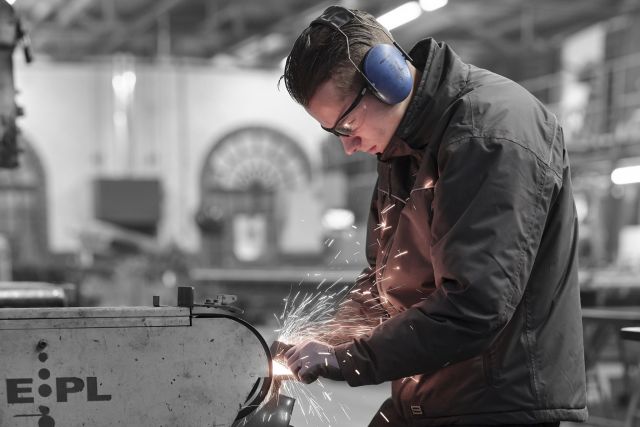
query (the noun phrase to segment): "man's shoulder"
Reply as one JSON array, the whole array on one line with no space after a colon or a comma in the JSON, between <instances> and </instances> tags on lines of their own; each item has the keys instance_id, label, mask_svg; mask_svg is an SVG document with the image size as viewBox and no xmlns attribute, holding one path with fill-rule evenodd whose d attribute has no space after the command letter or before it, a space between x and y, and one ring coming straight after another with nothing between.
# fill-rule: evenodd
<instances>
[{"instance_id":1,"label":"man's shoulder","mask_svg":"<svg viewBox=\"0 0 640 427\"><path fill-rule=\"evenodd\" d=\"M500 90L495 86L480 87L463 94L452 106L451 119L445 129L437 146L437 151L453 149L455 145L466 144L505 144L530 152L532 160L537 159L558 173L562 167L560 159L564 146L561 134L561 128L555 116L547 108L534 98L528 95L522 87L504 78L504 90ZM550 164L550 159L555 161Z\"/></svg>"},{"instance_id":2,"label":"man's shoulder","mask_svg":"<svg viewBox=\"0 0 640 427\"><path fill-rule=\"evenodd\" d=\"M497 74L484 70L476 68L472 73L469 90L461 96L456 108L460 110L455 115L468 121L467 126L460 128L465 132L455 132L448 135L448 139L460 139L466 135L470 137L503 139L511 141L527 147L541 154L547 152L557 130L558 124L557 118L546 106L523 87L515 82Z\"/></svg>"}]
</instances>

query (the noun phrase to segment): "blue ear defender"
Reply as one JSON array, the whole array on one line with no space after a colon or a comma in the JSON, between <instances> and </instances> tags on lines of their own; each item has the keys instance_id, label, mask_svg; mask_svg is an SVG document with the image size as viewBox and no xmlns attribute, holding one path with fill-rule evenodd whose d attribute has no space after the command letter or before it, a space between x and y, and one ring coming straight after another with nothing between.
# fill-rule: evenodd
<instances>
[{"instance_id":1,"label":"blue ear defender","mask_svg":"<svg viewBox=\"0 0 640 427\"><path fill-rule=\"evenodd\" d=\"M396 104L406 99L412 89L413 83L413 79L406 61L406 57L394 45L386 44L379 44L372 47L367 53L363 60L362 70L367 79L377 95L377 97L387 104Z\"/></svg>"},{"instance_id":2,"label":"blue ear defender","mask_svg":"<svg viewBox=\"0 0 640 427\"><path fill-rule=\"evenodd\" d=\"M357 18L353 12L346 8L339 6L329 6L321 16L312 21L311 25L317 24L327 26L341 33L346 38L348 59L362 76L373 94L384 103L392 105L402 102L410 94L413 84L413 79L407 61L411 61L409 55L397 44L383 27L364 23L364 24L381 29L389 38L392 44L380 44L372 46L364 57L360 68L353 62L349 50L349 39L342 29L343 26Z\"/></svg>"}]
</instances>

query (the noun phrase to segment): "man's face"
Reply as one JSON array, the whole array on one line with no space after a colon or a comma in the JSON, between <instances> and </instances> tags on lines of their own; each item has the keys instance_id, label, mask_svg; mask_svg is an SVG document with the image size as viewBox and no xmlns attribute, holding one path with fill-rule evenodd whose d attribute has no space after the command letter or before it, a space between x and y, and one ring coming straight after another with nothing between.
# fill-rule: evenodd
<instances>
[{"instance_id":1,"label":"man's face","mask_svg":"<svg viewBox=\"0 0 640 427\"><path fill-rule=\"evenodd\" d=\"M336 86L333 80L329 79L319 86L305 110L326 130L338 135L346 154L350 155L358 151L374 155L383 152L394 133L398 123L394 119L393 107L384 104L366 90L350 94L346 96Z\"/></svg>"}]
</instances>

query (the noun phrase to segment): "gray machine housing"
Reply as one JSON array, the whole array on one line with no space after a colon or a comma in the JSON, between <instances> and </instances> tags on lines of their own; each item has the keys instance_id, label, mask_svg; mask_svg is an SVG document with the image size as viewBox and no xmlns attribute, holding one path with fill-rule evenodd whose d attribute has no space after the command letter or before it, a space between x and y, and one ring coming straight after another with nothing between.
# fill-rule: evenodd
<instances>
[{"instance_id":1,"label":"gray machine housing","mask_svg":"<svg viewBox=\"0 0 640 427\"><path fill-rule=\"evenodd\" d=\"M0 308L0 382L0 426L24 427L83 426L101 427L114 426L230 426L253 411L266 397L272 379L271 356L264 340L252 326L219 307L190 306L184 307L46 308Z\"/></svg>"}]
</instances>

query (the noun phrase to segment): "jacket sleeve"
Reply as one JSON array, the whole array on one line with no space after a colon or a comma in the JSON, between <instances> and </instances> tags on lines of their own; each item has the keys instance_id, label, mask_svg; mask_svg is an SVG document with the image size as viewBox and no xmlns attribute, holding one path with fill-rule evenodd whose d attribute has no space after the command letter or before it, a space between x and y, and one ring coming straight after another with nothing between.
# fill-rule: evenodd
<instances>
[{"instance_id":1,"label":"jacket sleeve","mask_svg":"<svg viewBox=\"0 0 640 427\"><path fill-rule=\"evenodd\" d=\"M557 181L552 171L528 149L508 140L476 138L469 138L441 146L438 154L439 178L435 184L431 228L431 252L437 288L429 297L376 327L370 336L359 338L335 348L345 379L352 385L374 384L417 374L429 374L445 366L479 355L486 349L512 316L524 292L542 234L554 185Z\"/></svg>"},{"instance_id":2,"label":"jacket sleeve","mask_svg":"<svg viewBox=\"0 0 640 427\"><path fill-rule=\"evenodd\" d=\"M336 345L360 336L370 333L372 329L380 324L388 315L381 305L378 290L375 282L376 248L369 240L373 236L367 235L367 241L365 245L365 254L368 266L356 277L354 286L340 303L335 314L325 329L326 333L317 338L332 345ZM377 182L374 188L368 220L369 224L378 222L377 217Z\"/></svg>"}]
</instances>

